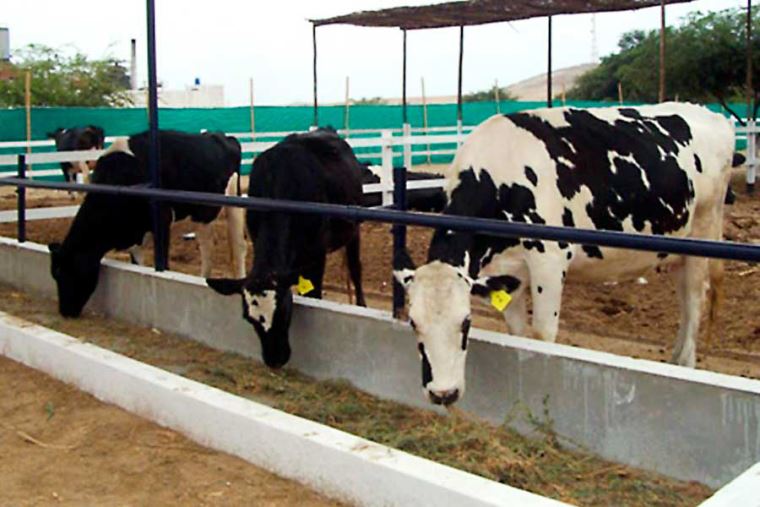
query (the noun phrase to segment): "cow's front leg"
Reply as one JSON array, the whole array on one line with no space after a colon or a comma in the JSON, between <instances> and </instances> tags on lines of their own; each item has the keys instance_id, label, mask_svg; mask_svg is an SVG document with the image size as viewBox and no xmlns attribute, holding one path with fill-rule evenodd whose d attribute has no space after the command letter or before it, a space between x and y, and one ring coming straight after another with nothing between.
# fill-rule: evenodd
<instances>
[{"instance_id":1,"label":"cow's front leg","mask_svg":"<svg viewBox=\"0 0 760 507\"><path fill-rule=\"evenodd\" d=\"M546 252L529 252L528 257L528 268L530 272L530 278L533 309L533 332L535 337L544 341L555 342L558 331L562 293L567 269L567 261L562 252L556 253L549 250L549 246L545 243L547 247Z\"/></svg>"},{"instance_id":2,"label":"cow's front leg","mask_svg":"<svg viewBox=\"0 0 760 507\"><path fill-rule=\"evenodd\" d=\"M321 255L317 255L317 258L299 273L299 277L305 280L299 280L299 286L306 285L307 282L311 284L313 288L307 292L301 293L300 289L299 291L301 295L312 298L321 299L322 295L323 278L326 264L326 253L322 253Z\"/></svg>"}]
</instances>

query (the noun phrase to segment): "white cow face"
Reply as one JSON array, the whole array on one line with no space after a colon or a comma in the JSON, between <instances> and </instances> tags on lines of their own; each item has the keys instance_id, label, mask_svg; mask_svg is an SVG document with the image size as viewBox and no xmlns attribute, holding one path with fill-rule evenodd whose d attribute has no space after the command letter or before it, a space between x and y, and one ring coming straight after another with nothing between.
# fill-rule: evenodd
<instances>
[{"instance_id":1,"label":"white cow face","mask_svg":"<svg viewBox=\"0 0 760 507\"><path fill-rule=\"evenodd\" d=\"M405 269L394 271L396 278L406 288L409 299L409 310L410 322L416 334L422 363L422 385L430 401L435 404L450 405L462 397L465 390L465 366L471 317L471 294L486 295L492 290L491 286L495 280L472 280L463 269L437 260L415 270ZM501 281L508 278L510 291L515 291L520 282L511 277L497 277Z\"/></svg>"}]
</instances>

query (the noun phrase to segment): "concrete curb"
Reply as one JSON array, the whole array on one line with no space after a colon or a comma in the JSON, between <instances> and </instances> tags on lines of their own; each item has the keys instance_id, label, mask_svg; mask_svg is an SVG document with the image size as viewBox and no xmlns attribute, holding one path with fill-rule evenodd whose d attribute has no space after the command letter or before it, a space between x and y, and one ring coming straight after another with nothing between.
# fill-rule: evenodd
<instances>
[{"instance_id":1,"label":"concrete curb","mask_svg":"<svg viewBox=\"0 0 760 507\"><path fill-rule=\"evenodd\" d=\"M494 506L514 505L542 507L568 505L398 451L323 425L297 417L184 378L80 341L71 337L0 312L0 354L74 385L104 401L181 432L202 445L236 455L256 465L309 486L332 497L366 506L419 505Z\"/></svg>"}]
</instances>

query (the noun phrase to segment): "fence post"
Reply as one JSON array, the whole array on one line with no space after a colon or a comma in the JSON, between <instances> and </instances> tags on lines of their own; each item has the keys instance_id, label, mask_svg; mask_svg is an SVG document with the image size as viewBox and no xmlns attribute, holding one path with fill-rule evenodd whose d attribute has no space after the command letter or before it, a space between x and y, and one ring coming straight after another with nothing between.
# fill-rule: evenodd
<instances>
[{"instance_id":1,"label":"fence post","mask_svg":"<svg viewBox=\"0 0 760 507\"><path fill-rule=\"evenodd\" d=\"M26 187L18 186L17 191L17 240L21 243L26 241L26 203L25 199ZM18 154L18 178L22 179L26 178L26 154Z\"/></svg>"},{"instance_id":2,"label":"fence post","mask_svg":"<svg viewBox=\"0 0 760 507\"><path fill-rule=\"evenodd\" d=\"M746 190L748 194L753 194L756 180L756 171L758 161L756 157L757 143L756 131L755 130L756 124L754 120L748 120L746 128L747 130L747 157Z\"/></svg>"},{"instance_id":3,"label":"fence post","mask_svg":"<svg viewBox=\"0 0 760 507\"><path fill-rule=\"evenodd\" d=\"M403 163L405 168L412 168L412 156L411 133L411 127L409 123L403 123Z\"/></svg>"},{"instance_id":4,"label":"fence post","mask_svg":"<svg viewBox=\"0 0 760 507\"><path fill-rule=\"evenodd\" d=\"M384 129L381 133L382 146L381 149L381 164L380 181L382 188L381 192L382 202L382 206L390 206L393 202L393 191L392 187L393 175L393 143L392 132Z\"/></svg>"},{"instance_id":5,"label":"fence post","mask_svg":"<svg viewBox=\"0 0 760 507\"><path fill-rule=\"evenodd\" d=\"M406 211L406 188L407 180L406 167L395 167L393 170L393 193L394 209L403 211ZM394 261L406 248L406 225L394 224L392 228L393 238L393 251ZM393 317L399 319L405 303L405 292L403 286L393 278L392 282L393 290Z\"/></svg>"}]
</instances>

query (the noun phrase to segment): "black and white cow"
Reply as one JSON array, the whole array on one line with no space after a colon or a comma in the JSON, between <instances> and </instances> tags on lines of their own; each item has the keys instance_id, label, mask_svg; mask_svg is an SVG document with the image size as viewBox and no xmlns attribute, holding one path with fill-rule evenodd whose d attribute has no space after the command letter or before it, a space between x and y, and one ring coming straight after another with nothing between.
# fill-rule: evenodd
<instances>
[{"instance_id":1,"label":"black and white cow","mask_svg":"<svg viewBox=\"0 0 760 507\"><path fill-rule=\"evenodd\" d=\"M47 134L48 138L54 139L57 151L72 151L99 150L103 149L105 136L103 128L93 125L89 125L84 127L76 127L67 129L59 128L54 131ZM74 181L75 173L82 173L85 182L89 181L89 171L95 167L95 161L90 161L86 162L61 162L61 168L66 182Z\"/></svg>"},{"instance_id":2,"label":"black and white cow","mask_svg":"<svg viewBox=\"0 0 760 507\"><path fill-rule=\"evenodd\" d=\"M49 245L51 256L51 273L57 284L60 313L67 317L77 317L97 286L100 262L104 255L111 250L124 250L141 244L153 227L148 199L95 193L86 196L62 244L54 243ZM241 150L237 139L218 133L193 134L161 130L159 137L161 160L160 168L163 188L169 189L237 195ZM147 163L149 144L147 132L115 140L104 155L99 158L93 176L93 183L126 186L147 185L150 180ZM210 276L210 262L213 237L210 223L219 215L221 207L170 202L161 206L160 215L168 252L170 223L188 217L197 224L197 236L201 253L201 276ZM246 247L243 226L243 209L227 207L228 231L233 271L236 276L244 276Z\"/></svg>"},{"instance_id":3,"label":"black and white cow","mask_svg":"<svg viewBox=\"0 0 760 507\"><path fill-rule=\"evenodd\" d=\"M458 152L448 174L448 214L592 229L721 240L723 204L734 150L734 126L723 117L697 105L668 103L634 108L573 109L569 108L545 109L491 117L470 134ZM407 256L397 260L396 278L408 289L410 321L416 332L423 364L423 385L432 403L451 404L463 395L471 293L488 297L508 292L513 300L503 313L511 333L526 334L526 291L531 291L533 336L548 341L556 340L562 291L566 278L599 282L637 277L658 264L673 264L681 306L680 328L672 361L692 368L695 364L696 341L705 292L711 280L719 281L721 263L701 258L524 239L493 238L438 229L431 242L427 263L415 270Z\"/></svg>"},{"instance_id":4,"label":"black and white cow","mask_svg":"<svg viewBox=\"0 0 760 507\"><path fill-rule=\"evenodd\" d=\"M243 316L255 329L261 342L263 360L268 366L276 368L286 365L291 353L288 336L293 304L291 286L298 286L301 293L309 297L321 298L323 278L327 253L345 246L349 273L354 286L357 304L365 306L361 281L360 244L359 224L339 219L330 219L314 214L293 214L248 210L246 215L249 234L254 242L254 263L251 271L245 279L207 279L208 286L224 295L241 294ZM250 177L249 196L276 199L351 205L360 205L362 197L360 166L348 144L332 130L320 129L309 133L290 135L255 159Z\"/></svg>"}]
</instances>

